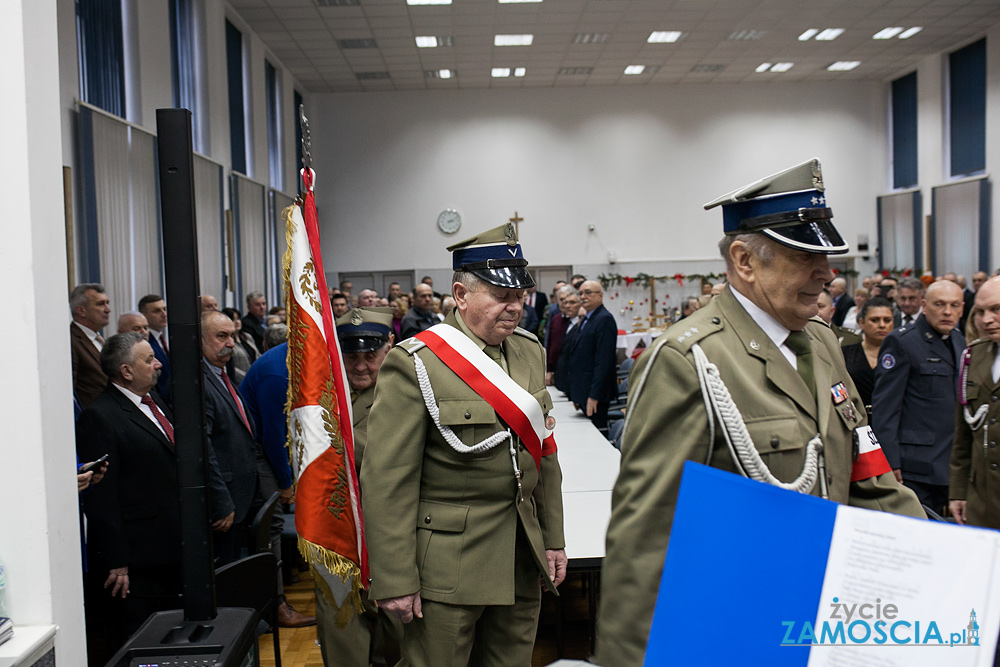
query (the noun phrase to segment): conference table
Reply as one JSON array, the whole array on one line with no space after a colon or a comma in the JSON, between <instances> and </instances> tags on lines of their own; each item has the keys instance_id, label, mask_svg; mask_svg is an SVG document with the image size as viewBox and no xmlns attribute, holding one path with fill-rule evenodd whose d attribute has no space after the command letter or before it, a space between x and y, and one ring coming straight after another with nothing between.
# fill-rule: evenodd
<instances>
[{"instance_id":1,"label":"conference table","mask_svg":"<svg viewBox=\"0 0 1000 667\"><path fill-rule=\"evenodd\" d=\"M582 412L576 410L561 391L547 387L554 404L549 414L557 420L554 431L563 478L562 489L565 543L569 570L584 572L588 578L589 625L592 651L595 637L596 611L596 574L600 569L605 553L605 538L611 511L611 493L620 468L620 453ZM560 600L560 616L558 644L560 658L562 655L562 605Z\"/></svg>"}]
</instances>

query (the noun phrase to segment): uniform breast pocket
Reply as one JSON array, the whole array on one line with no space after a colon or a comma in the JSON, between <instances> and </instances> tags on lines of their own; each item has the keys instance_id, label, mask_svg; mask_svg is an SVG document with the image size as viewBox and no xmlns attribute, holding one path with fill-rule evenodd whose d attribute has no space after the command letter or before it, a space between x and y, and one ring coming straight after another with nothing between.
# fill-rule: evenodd
<instances>
[{"instance_id":1,"label":"uniform breast pocket","mask_svg":"<svg viewBox=\"0 0 1000 667\"><path fill-rule=\"evenodd\" d=\"M440 414L439 418L442 425L451 428L465 446L471 447L477 444L497 431L496 425L497 419L495 412L484 400L464 400L442 399L439 403ZM454 455L464 459L492 458L500 448L495 446L485 452L477 454L464 454L451 450Z\"/></svg>"},{"instance_id":2,"label":"uniform breast pocket","mask_svg":"<svg viewBox=\"0 0 1000 667\"><path fill-rule=\"evenodd\" d=\"M946 390L952 382L952 374L951 370L947 365L940 361L925 361L920 364L918 369L919 377L919 382L923 392L933 392L928 395L934 396L939 392Z\"/></svg>"},{"instance_id":3,"label":"uniform breast pocket","mask_svg":"<svg viewBox=\"0 0 1000 667\"><path fill-rule=\"evenodd\" d=\"M469 507L465 505L426 500L420 500L417 521L417 563L422 589L444 593L452 593L458 588L462 549L465 539L465 533Z\"/></svg>"},{"instance_id":4,"label":"uniform breast pocket","mask_svg":"<svg viewBox=\"0 0 1000 667\"><path fill-rule=\"evenodd\" d=\"M805 447L809 438L803 436L797 419L793 416L753 420L746 423L747 429L756 448L773 475L782 481L787 482L793 481L801 471L805 453Z\"/></svg>"}]
</instances>

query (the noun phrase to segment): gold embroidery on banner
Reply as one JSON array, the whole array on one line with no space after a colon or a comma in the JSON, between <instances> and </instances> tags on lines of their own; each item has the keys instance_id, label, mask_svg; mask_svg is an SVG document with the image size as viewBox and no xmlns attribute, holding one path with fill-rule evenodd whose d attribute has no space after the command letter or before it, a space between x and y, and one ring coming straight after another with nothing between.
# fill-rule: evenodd
<instances>
[{"instance_id":1,"label":"gold embroidery on banner","mask_svg":"<svg viewBox=\"0 0 1000 667\"><path fill-rule=\"evenodd\" d=\"M314 267L311 259L304 265L302 274L298 277L300 289L305 297L318 313L322 314L322 305L316 295L318 290Z\"/></svg>"}]
</instances>

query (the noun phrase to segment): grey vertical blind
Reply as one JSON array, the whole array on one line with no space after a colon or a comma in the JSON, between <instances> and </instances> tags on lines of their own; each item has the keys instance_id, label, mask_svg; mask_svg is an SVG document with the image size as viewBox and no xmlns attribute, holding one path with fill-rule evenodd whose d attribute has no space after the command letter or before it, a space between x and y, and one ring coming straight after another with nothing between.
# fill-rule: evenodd
<instances>
[{"instance_id":1,"label":"grey vertical blind","mask_svg":"<svg viewBox=\"0 0 1000 667\"><path fill-rule=\"evenodd\" d=\"M878 197L879 265L886 269L920 268L923 263L921 255L921 231L919 227L915 230L915 215L918 221L921 214L919 209L919 192L905 192Z\"/></svg>"},{"instance_id":2,"label":"grey vertical blind","mask_svg":"<svg viewBox=\"0 0 1000 667\"><path fill-rule=\"evenodd\" d=\"M199 275L202 294L210 294L223 304L225 285L225 222L223 186L223 169L222 165L195 153L193 162L194 176L195 204L197 223Z\"/></svg>"},{"instance_id":3,"label":"grey vertical blind","mask_svg":"<svg viewBox=\"0 0 1000 667\"><path fill-rule=\"evenodd\" d=\"M111 301L111 329L116 331L116 320L121 313L135 309L139 298L149 292L159 292L162 288L162 269L159 227L158 187L154 135L87 105L80 104L81 173L83 218L80 247L84 280L103 283Z\"/></svg>"},{"instance_id":4,"label":"grey vertical blind","mask_svg":"<svg viewBox=\"0 0 1000 667\"><path fill-rule=\"evenodd\" d=\"M236 254L239 259L238 275L240 279L235 283L238 303L243 304L245 295L253 291L267 292L267 269L268 263L266 233L267 224L265 203L266 199L266 186L239 174L233 174L232 183L232 194L234 227L237 244Z\"/></svg>"},{"instance_id":5,"label":"grey vertical blind","mask_svg":"<svg viewBox=\"0 0 1000 667\"><path fill-rule=\"evenodd\" d=\"M968 276L978 270L990 270L989 192L990 184L986 178L977 178L940 186L933 188L932 207L933 211L931 228L932 268L936 275L949 271Z\"/></svg>"},{"instance_id":6,"label":"grey vertical blind","mask_svg":"<svg viewBox=\"0 0 1000 667\"><path fill-rule=\"evenodd\" d=\"M270 213L269 240L270 248L268 254L270 260L268 280L270 291L268 295L268 302L274 304L283 304L286 296L284 291L283 274L283 259L287 248L286 237L286 226L283 214L284 209L294 203L294 198L273 189L270 193Z\"/></svg>"}]
</instances>

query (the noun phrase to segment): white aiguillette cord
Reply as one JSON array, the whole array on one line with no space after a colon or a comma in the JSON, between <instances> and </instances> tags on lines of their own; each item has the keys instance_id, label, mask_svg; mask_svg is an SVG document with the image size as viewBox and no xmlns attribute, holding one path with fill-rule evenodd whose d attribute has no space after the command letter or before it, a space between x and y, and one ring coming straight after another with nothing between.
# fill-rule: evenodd
<instances>
[{"instance_id":1,"label":"white aiguillette cord","mask_svg":"<svg viewBox=\"0 0 1000 667\"><path fill-rule=\"evenodd\" d=\"M971 363L971 349L967 347L963 353L959 384L959 400L963 407L963 417L972 432L983 426L983 443L984 449L988 448L988 427L985 423L989 407L989 403L984 403L979 407L974 415L970 411L967 393L967 385L969 370Z\"/></svg>"},{"instance_id":2,"label":"white aiguillette cord","mask_svg":"<svg viewBox=\"0 0 1000 667\"><path fill-rule=\"evenodd\" d=\"M715 416L717 415L734 463L742 475L777 487L802 493L810 493L819 478L822 497L828 498L822 453L823 446L819 433L808 442L805 462L802 471L793 482L785 483L773 476L754 445L741 415L715 365L711 363L696 342L691 348L708 416L709 428L709 454L705 464L710 464L713 443L715 438ZM637 401L657 355L664 345L660 344L655 347L637 384L633 402ZM635 410L626 412L626 428L629 419Z\"/></svg>"}]
</instances>

